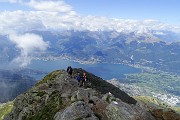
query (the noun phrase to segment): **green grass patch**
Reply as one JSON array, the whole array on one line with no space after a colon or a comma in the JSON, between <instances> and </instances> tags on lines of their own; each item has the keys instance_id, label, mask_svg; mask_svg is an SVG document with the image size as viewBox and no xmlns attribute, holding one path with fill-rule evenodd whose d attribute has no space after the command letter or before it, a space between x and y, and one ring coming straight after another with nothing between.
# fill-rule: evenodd
<instances>
[{"instance_id":1,"label":"green grass patch","mask_svg":"<svg viewBox=\"0 0 180 120\"><path fill-rule=\"evenodd\" d=\"M161 103L158 99L148 96L135 96L134 98L137 100L141 101L145 103L152 103L158 105L162 104Z\"/></svg>"},{"instance_id":2,"label":"green grass patch","mask_svg":"<svg viewBox=\"0 0 180 120\"><path fill-rule=\"evenodd\" d=\"M45 93L46 95L46 92L44 91L38 91L37 97L38 96L42 97Z\"/></svg>"},{"instance_id":3,"label":"green grass patch","mask_svg":"<svg viewBox=\"0 0 180 120\"><path fill-rule=\"evenodd\" d=\"M3 120L4 116L10 113L13 107L13 102L10 102L0 105L0 120Z\"/></svg>"},{"instance_id":4,"label":"green grass patch","mask_svg":"<svg viewBox=\"0 0 180 120\"><path fill-rule=\"evenodd\" d=\"M158 106L156 107L169 108L173 110L178 113L180 113L180 107L174 107L167 104L163 102L162 102L159 100L155 98L148 96L136 96L132 98L136 98L134 99L141 101L147 104L153 104Z\"/></svg>"},{"instance_id":5,"label":"green grass patch","mask_svg":"<svg viewBox=\"0 0 180 120\"><path fill-rule=\"evenodd\" d=\"M180 107L172 107L172 109L176 111L176 112L180 114Z\"/></svg>"},{"instance_id":6,"label":"green grass patch","mask_svg":"<svg viewBox=\"0 0 180 120\"><path fill-rule=\"evenodd\" d=\"M47 75L40 81L37 83L36 82L36 86L39 86L40 84L47 83L47 81L52 80L54 80L58 75L62 74L62 71L58 70L57 70L55 71L54 71Z\"/></svg>"},{"instance_id":7,"label":"green grass patch","mask_svg":"<svg viewBox=\"0 0 180 120\"><path fill-rule=\"evenodd\" d=\"M40 110L39 111L38 110L36 114L27 118L23 118L26 120L54 120L54 116L59 110L64 108L65 106L63 103L62 99L58 92L59 91L54 91L50 96L50 97L46 105L42 106Z\"/></svg>"}]
</instances>

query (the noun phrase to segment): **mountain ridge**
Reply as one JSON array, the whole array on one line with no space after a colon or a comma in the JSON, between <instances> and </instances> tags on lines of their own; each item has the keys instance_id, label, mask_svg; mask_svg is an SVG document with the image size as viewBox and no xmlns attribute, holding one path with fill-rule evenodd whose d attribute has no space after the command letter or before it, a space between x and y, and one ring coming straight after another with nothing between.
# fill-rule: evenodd
<instances>
[{"instance_id":1,"label":"mountain ridge","mask_svg":"<svg viewBox=\"0 0 180 120\"><path fill-rule=\"evenodd\" d=\"M68 75L65 70L57 70L52 72L46 76L40 81L31 89L25 93L17 97L14 102L14 106L12 112L6 116L4 120L21 120L19 119L26 120L43 120L41 119L48 120L80 120L78 119L87 120L109 120L107 119L116 120L135 120L139 119L146 120L155 120L156 114L158 112L153 113L148 111L147 105L138 102L133 98L129 96L125 93L111 84L92 74L87 72L82 69L73 69L73 78L68 77ZM86 72L89 80L85 87L79 87L78 82L74 79L77 73L83 74L81 73ZM168 110L165 112L161 110L162 114L157 117L163 118L163 116L168 117L164 120L168 120L170 114L172 119L172 117L178 120L180 117L177 113ZM152 109L156 111L156 108ZM167 113L167 115L163 113Z\"/></svg>"}]
</instances>

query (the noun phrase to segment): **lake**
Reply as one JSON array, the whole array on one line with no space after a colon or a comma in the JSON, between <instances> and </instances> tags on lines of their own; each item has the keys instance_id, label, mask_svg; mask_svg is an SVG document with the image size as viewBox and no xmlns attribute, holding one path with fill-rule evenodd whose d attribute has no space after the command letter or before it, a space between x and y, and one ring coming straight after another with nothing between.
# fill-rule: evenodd
<instances>
[{"instance_id":1,"label":"lake","mask_svg":"<svg viewBox=\"0 0 180 120\"><path fill-rule=\"evenodd\" d=\"M31 63L26 68L40 71L47 72L51 72L55 70L62 69L66 69L68 65L69 66L72 66L72 68L82 68L89 72L90 72L106 80L108 80L114 78L120 79L125 78L124 74L128 74L137 73L141 72L141 70L137 68L132 67L127 65L119 64L102 63L90 64L80 64L80 63L68 60L64 60L62 59L60 60L45 61L41 60L32 60ZM7 67L8 66L7 63L5 63L0 65L0 69L9 68L10 70L11 66ZM36 79L40 79L45 75L35 75Z\"/></svg>"},{"instance_id":2,"label":"lake","mask_svg":"<svg viewBox=\"0 0 180 120\"><path fill-rule=\"evenodd\" d=\"M82 68L89 72L90 72L106 80L114 78L120 79L125 77L124 74L138 73L142 71L141 70L137 68L132 67L127 65L119 64L102 63L90 64L80 64L80 63L67 60L59 60L49 61L35 60L31 62L31 64L27 66L28 68L38 70L42 70L46 72L50 72L54 70L61 69L66 69L68 65L69 66L72 66L72 68Z\"/></svg>"}]
</instances>

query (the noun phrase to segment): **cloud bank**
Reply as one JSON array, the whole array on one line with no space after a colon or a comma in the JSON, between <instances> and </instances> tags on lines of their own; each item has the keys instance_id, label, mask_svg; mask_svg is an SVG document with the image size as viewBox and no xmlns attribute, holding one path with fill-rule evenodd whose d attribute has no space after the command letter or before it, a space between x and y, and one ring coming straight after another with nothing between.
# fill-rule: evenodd
<instances>
[{"instance_id":1,"label":"cloud bank","mask_svg":"<svg viewBox=\"0 0 180 120\"><path fill-rule=\"evenodd\" d=\"M70 12L72 11L72 7L64 2L65 1L40 1L32 0L28 3L26 4L33 8L37 10L43 11L56 12L60 12L65 13Z\"/></svg>"},{"instance_id":2,"label":"cloud bank","mask_svg":"<svg viewBox=\"0 0 180 120\"><path fill-rule=\"evenodd\" d=\"M33 10L31 11L24 11L20 10L14 11L6 11L0 12L0 34L6 34L11 33L15 31L16 32L21 33L25 31L30 31L35 29L38 30L72 30L70 29L79 30L84 30L97 31L101 30L104 31L108 31L112 30L120 32L129 32L146 33L150 31L157 30L161 31L166 30L180 33L180 27L169 25L156 20L145 20L141 21L135 20L120 19L101 17L91 16L87 16L83 17L79 15L73 10L72 6L71 6L67 4L63 1L51 0L52 1L46 0L31 0L28 2L23 2L20 0L9 0L12 2L18 3L26 6L31 8Z\"/></svg>"},{"instance_id":3,"label":"cloud bank","mask_svg":"<svg viewBox=\"0 0 180 120\"><path fill-rule=\"evenodd\" d=\"M20 49L21 53L21 55L13 60L12 62L20 66L20 67L24 67L28 65L31 61L32 60L32 56L36 55L34 54L39 54L44 51L49 47L49 43L48 42L44 42L42 37L38 35L34 34L27 34L29 33L22 35L13 34L9 36L9 39L14 43L15 43L17 48Z\"/></svg>"}]
</instances>

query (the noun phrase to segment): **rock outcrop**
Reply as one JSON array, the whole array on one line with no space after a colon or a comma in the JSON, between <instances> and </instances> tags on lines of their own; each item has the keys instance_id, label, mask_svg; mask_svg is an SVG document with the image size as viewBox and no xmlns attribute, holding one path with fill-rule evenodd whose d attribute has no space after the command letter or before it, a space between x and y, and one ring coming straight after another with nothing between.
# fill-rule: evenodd
<instances>
[{"instance_id":1,"label":"rock outcrop","mask_svg":"<svg viewBox=\"0 0 180 120\"><path fill-rule=\"evenodd\" d=\"M138 104L140 104L144 108L150 112L152 116L153 116L157 119L155 120L180 120L180 115L179 111L175 109L171 106L169 106L166 104L159 101L158 99L147 96L138 96L134 97L138 100Z\"/></svg>"},{"instance_id":2,"label":"rock outcrop","mask_svg":"<svg viewBox=\"0 0 180 120\"><path fill-rule=\"evenodd\" d=\"M89 120L98 120L98 119L94 114L90 106L83 101L78 101L71 104L71 105L64 110L57 113L56 114L54 118L56 119L54 120L73 120L85 118Z\"/></svg>"},{"instance_id":3,"label":"rock outcrop","mask_svg":"<svg viewBox=\"0 0 180 120\"><path fill-rule=\"evenodd\" d=\"M69 77L65 70L58 70L51 73L45 77L40 81L31 89L27 92L17 97L14 101L14 106L12 112L6 116L4 120L156 120L156 116L154 116L139 102L138 102L133 98L129 96L124 92L107 82L96 76L81 69L73 69L73 78ZM76 81L75 77L78 73L82 74L83 72L87 72L88 81L85 86L80 87Z\"/></svg>"}]
</instances>

